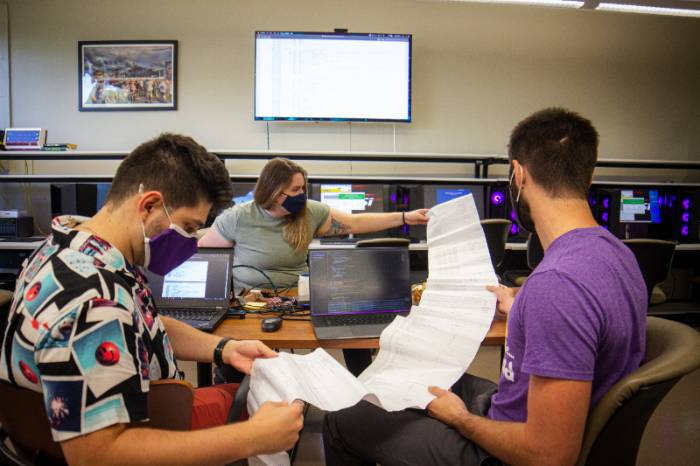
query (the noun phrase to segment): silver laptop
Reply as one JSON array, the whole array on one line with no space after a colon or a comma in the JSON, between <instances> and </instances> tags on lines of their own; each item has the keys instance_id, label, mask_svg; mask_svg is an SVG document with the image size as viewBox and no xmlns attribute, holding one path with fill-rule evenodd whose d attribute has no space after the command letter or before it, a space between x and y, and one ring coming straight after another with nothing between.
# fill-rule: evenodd
<instances>
[{"instance_id":1,"label":"silver laptop","mask_svg":"<svg viewBox=\"0 0 700 466\"><path fill-rule=\"evenodd\" d=\"M315 334L319 340L378 337L384 328L390 324L397 315L407 315L411 307L411 298L409 274L409 253L407 248L383 247L381 248L367 248L312 250L309 254L310 278L310 296L311 316Z\"/></svg>"},{"instance_id":2,"label":"silver laptop","mask_svg":"<svg viewBox=\"0 0 700 466\"><path fill-rule=\"evenodd\" d=\"M164 277L146 272L159 314L177 319L187 323L198 329L209 332L213 331L226 316L228 312L231 289L232 252L230 248L225 249L211 248L201 248L194 256Z\"/></svg>"}]
</instances>

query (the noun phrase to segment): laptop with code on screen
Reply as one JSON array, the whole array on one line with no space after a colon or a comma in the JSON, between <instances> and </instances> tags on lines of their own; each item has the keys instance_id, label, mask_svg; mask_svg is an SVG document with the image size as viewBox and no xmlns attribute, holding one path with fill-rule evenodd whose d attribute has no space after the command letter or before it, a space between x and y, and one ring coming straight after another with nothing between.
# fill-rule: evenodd
<instances>
[{"instance_id":1,"label":"laptop with code on screen","mask_svg":"<svg viewBox=\"0 0 700 466\"><path fill-rule=\"evenodd\" d=\"M409 252L407 248L385 247L387 248L364 248L313 250L309 252L311 316L315 334L319 340L378 337L384 328L390 324L397 315L407 315L411 307L411 299L409 273Z\"/></svg>"},{"instance_id":2,"label":"laptop with code on screen","mask_svg":"<svg viewBox=\"0 0 700 466\"><path fill-rule=\"evenodd\" d=\"M163 277L146 271L147 278L155 300L157 310L160 315L172 317L189 324L198 329L209 332L213 331L226 316L229 304L232 282L231 274L232 266L232 249L202 248L184 263Z\"/></svg>"}]
</instances>

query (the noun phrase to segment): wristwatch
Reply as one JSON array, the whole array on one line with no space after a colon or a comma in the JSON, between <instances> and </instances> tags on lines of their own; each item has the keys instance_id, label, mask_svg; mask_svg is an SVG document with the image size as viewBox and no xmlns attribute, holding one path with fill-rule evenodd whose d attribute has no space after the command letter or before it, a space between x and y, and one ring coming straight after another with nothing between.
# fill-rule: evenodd
<instances>
[{"instance_id":1,"label":"wristwatch","mask_svg":"<svg viewBox=\"0 0 700 466\"><path fill-rule=\"evenodd\" d=\"M224 362L222 358L223 350L225 346L233 338L225 337L220 340L220 341L214 350L213 357L213 361L216 365L220 367L224 365Z\"/></svg>"}]
</instances>

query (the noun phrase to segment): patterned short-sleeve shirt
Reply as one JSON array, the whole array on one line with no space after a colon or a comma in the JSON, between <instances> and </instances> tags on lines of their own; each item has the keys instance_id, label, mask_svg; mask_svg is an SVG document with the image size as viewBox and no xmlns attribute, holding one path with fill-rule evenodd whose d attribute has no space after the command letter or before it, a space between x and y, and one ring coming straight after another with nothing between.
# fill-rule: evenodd
<instances>
[{"instance_id":1,"label":"patterned short-sleeve shirt","mask_svg":"<svg viewBox=\"0 0 700 466\"><path fill-rule=\"evenodd\" d=\"M163 325L159 318L145 277L139 270L128 263L117 249L99 237L73 229L84 219L77 217L59 217L53 222L51 235L24 264L16 286L12 306L5 322L0 351L0 379L15 385L43 393L47 415L55 441L62 441L99 430L118 423L131 423L147 420L147 396L150 380L174 378L178 372L172 349Z\"/></svg>"}]
</instances>

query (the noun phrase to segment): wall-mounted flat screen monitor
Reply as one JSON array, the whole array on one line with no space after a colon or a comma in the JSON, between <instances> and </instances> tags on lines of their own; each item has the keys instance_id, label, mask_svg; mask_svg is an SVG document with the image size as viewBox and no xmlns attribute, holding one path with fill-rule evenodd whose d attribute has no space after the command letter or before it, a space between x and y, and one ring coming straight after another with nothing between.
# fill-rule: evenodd
<instances>
[{"instance_id":1,"label":"wall-mounted flat screen monitor","mask_svg":"<svg viewBox=\"0 0 700 466\"><path fill-rule=\"evenodd\" d=\"M255 32L255 87L254 118L260 120L345 121L411 122L411 52L412 36L407 34L324 33L318 32Z\"/></svg>"}]
</instances>

